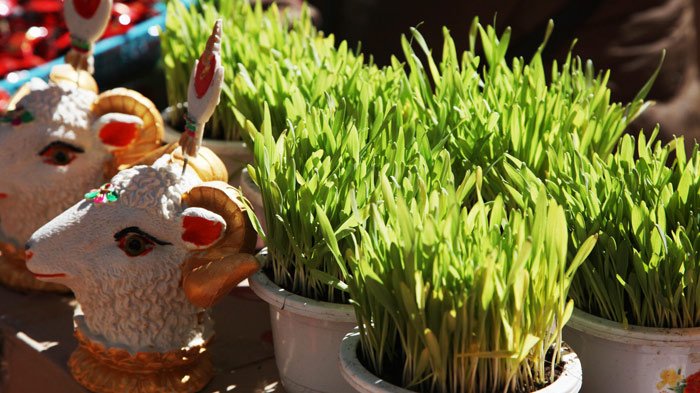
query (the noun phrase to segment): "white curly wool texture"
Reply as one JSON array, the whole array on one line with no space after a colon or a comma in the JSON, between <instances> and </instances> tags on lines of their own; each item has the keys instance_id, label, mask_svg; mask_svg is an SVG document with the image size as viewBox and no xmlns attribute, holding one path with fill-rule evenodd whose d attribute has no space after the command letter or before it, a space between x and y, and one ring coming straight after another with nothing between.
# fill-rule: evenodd
<instances>
[{"instance_id":1,"label":"white curly wool texture","mask_svg":"<svg viewBox=\"0 0 700 393\"><path fill-rule=\"evenodd\" d=\"M102 180L103 163L110 158L109 154L89 127L93 119L90 110L96 96L92 91L50 84L34 79L30 84L31 92L19 101L18 106L28 110L34 117L33 121L19 125L0 123L0 165L2 172L0 179L0 193L7 194L8 198L0 199L0 241L9 242L20 248L34 231L77 201L88 188L99 185ZM68 142L87 150L65 168L44 163L38 153L55 139Z\"/></svg>"},{"instance_id":2,"label":"white curly wool texture","mask_svg":"<svg viewBox=\"0 0 700 393\"><path fill-rule=\"evenodd\" d=\"M82 308L84 315L75 321L79 324L83 324L83 333L91 340L105 345L126 350L133 354L141 352L165 352L202 343L212 335L212 325L207 312L194 306L188 301L179 285L180 273L176 260L164 261L171 267L160 272L144 272L139 277L111 281L117 286L105 285L103 280L87 281L84 286L75 289L75 294Z\"/></svg>"},{"instance_id":3,"label":"white curly wool texture","mask_svg":"<svg viewBox=\"0 0 700 393\"><path fill-rule=\"evenodd\" d=\"M91 121L91 114L90 109L96 98L96 94L87 90L68 87L51 83L41 85L41 82L34 82L31 92L20 100L17 106L22 107L30 111L38 122L48 124L53 123L76 128L87 129Z\"/></svg>"},{"instance_id":4,"label":"white curly wool texture","mask_svg":"<svg viewBox=\"0 0 700 393\"><path fill-rule=\"evenodd\" d=\"M181 167L179 163L170 163L170 156L164 156L151 167L138 166L121 172L110 181L119 196L117 202L97 204L83 200L43 227L33 235L31 240L34 257L28 263L29 270L43 274L62 273L67 275L59 281L73 289L84 315L76 315L76 323L91 340L134 353L143 352L165 352L202 343L212 335L211 322L206 311L191 304L180 286L181 266L189 250L181 239L182 230L180 219L182 193L201 182L193 170L180 177ZM151 253L137 257L128 257L116 244L113 234L133 225L171 245L157 245Z\"/></svg>"},{"instance_id":5,"label":"white curly wool texture","mask_svg":"<svg viewBox=\"0 0 700 393\"><path fill-rule=\"evenodd\" d=\"M175 254L172 259L160 261L165 266L159 271L143 271L137 276L126 279L108 280L110 279L87 280L83 286L73 288L84 315L77 318L76 323L82 326L83 333L92 341L105 344L105 346L123 349L133 354L141 352L166 352L199 344L209 339L212 334L212 324L208 312L194 306L188 301L179 285L181 272Z\"/></svg>"},{"instance_id":6,"label":"white curly wool texture","mask_svg":"<svg viewBox=\"0 0 700 393\"><path fill-rule=\"evenodd\" d=\"M166 220L172 220L181 209L180 200L182 195L185 191L185 186L188 178L183 179L174 167L168 164L162 157L153 167L145 167L141 166L123 170L113 178L112 184L119 190L120 203L125 206L159 213Z\"/></svg>"}]
</instances>

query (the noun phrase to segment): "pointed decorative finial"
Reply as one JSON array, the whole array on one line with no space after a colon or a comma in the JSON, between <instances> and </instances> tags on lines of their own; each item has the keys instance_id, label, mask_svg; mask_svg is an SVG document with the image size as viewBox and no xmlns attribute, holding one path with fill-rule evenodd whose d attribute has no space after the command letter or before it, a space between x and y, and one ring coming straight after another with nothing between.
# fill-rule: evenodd
<instances>
[{"instance_id":1,"label":"pointed decorative finial","mask_svg":"<svg viewBox=\"0 0 700 393\"><path fill-rule=\"evenodd\" d=\"M85 70L92 74L94 71L93 48L94 44L104 32L108 24L112 8L113 0L65 0L64 5L64 17L70 33L71 41L71 48L65 58L66 62L71 65L77 70Z\"/></svg>"},{"instance_id":2,"label":"pointed decorative finial","mask_svg":"<svg viewBox=\"0 0 700 393\"><path fill-rule=\"evenodd\" d=\"M217 19L204 51L195 63L190 79L188 90L188 112L185 117L186 125L179 142L183 152L184 158L183 175L187 165L188 158L196 156L202 142L204 126L210 118L219 102L221 89L224 77L224 69L221 63L221 47L222 21Z\"/></svg>"}]
</instances>

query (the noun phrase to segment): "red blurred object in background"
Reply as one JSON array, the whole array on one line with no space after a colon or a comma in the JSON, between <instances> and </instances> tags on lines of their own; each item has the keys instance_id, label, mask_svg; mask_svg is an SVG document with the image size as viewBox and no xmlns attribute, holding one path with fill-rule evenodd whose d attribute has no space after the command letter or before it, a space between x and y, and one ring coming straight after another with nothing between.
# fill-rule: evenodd
<instances>
[{"instance_id":1,"label":"red blurred object in background","mask_svg":"<svg viewBox=\"0 0 700 393\"><path fill-rule=\"evenodd\" d=\"M62 13L63 7L63 0L0 0L0 78L5 77L10 72L34 67L54 59L65 54L70 47L70 37L64 22ZM106 31L102 38L123 34L136 24L155 15L154 4L158 1L152 0L143 1L131 0L114 1L111 19Z\"/></svg>"},{"instance_id":2,"label":"red blurred object in background","mask_svg":"<svg viewBox=\"0 0 700 393\"><path fill-rule=\"evenodd\" d=\"M10 101L11 97L5 90L1 89L0 90L0 114L5 112Z\"/></svg>"},{"instance_id":3,"label":"red blurred object in background","mask_svg":"<svg viewBox=\"0 0 700 393\"><path fill-rule=\"evenodd\" d=\"M27 12L47 14L48 13L58 13L62 12L63 5L63 1L49 0L35 0L27 2L24 6L24 8Z\"/></svg>"},{"instance_id":4,"label":"red blurred object in background","mask_svg":"<svg viewBox=\"0 0 700 393\"><path fill-rule=\"evenodd\" d=\"M0 17L7 17L10 13L10 12L16 5L16 1L14 0L0 0Z\"/></svg>"}]
</instances>

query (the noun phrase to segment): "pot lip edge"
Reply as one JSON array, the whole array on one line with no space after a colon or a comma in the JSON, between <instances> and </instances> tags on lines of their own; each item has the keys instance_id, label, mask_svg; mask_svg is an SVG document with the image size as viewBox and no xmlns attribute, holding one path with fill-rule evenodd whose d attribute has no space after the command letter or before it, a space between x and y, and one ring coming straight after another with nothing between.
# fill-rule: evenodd
<instances>
[{"instance_id":1,"label":"pot lip edge","mask_svg":"<svg viewBox=\"0 0 700 393\"><path fill-rule=\"evenodd\" d=\"M281 310L285 310L303 316L328 320L336 322L351 323L355 326L356 322L354 307L350 304L330 303L309 298L295 294L279 286L270 279L262 270L259 270L249 277L249 284L254 293L271 306ZM256 256L262 263L267 257L267 247L264 247Z\"/></svg>"},{"instance_id":2,"label":"pot lip edge","mask_svg":"<svg viewBox=\"0 0 700 393\"><path fill-rule=\"evenodd\" d=\"M623 324L594 315L575 307L573 312L566 326L574 330L598 337L620 342L640 341L641 342L652 342L657 341L666 344L674 343L684 345L690 341L700 341L700 327L686 328L660 328L631 325L627 328L623 328Z\"/></svg>"},{"instance_id":3,"label":"pot lip edge","mask_svg":"<svg viewBox=\"0 0 700 393\"><path fill-rule=\"evenodd\" d=\"M359 379L368 384L370 379L373 379L372 386L380 388L382 392L391 393L416 393L416 392L399 387L384 380L371 373L359 360L357 356L357 348L360 343L360 334L357 328L344 337L341 343L338 361L341 373L348 383L355 387L366 387L363 383L355 381ZM582 369L581 360L571 346L567 344L570 350L561 357L564 364L564 369L556 380L552 383L531 393L544 393L565 391L566 392L574 393L579 391L582 385ZM350 368L357 374L357 379L350 374Z\"/></svg>"},{"instance_id":4,"label":"pot lip edge","mask_svg":"<svg viewBox=\"0 0 700 393\"><path fill-rule=\"evenodd\" d=\"M380 392L391 393L416 393L407 389L394 385L375 375L364 366L360 361L357 355L358 346L360 345L360 334L358 328L346 334L341 341L338 357L338 363L342 377L355 389L362 388L362 391L367 391L367 386L371 378L375 381L370 384L375 388Z\"/></svg>"}]
</instances>

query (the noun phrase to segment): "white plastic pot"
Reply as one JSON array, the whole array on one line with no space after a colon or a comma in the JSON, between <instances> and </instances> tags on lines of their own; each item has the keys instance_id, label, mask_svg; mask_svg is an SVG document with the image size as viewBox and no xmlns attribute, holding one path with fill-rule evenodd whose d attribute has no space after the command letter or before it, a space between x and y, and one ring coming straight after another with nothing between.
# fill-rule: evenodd
<instances>
[{"instance_id":1,"label":"white plastic pot","mask_svg":"<svg viewBox=\"0 0 700 393\"><path fill-rule=\"evenodd\" d=\"M363 393L413 393L413 391L398 387L389 383L374 375L362 365L357 355L360 342L359 332L356 330L346 335L342 342L339 357L341 372L344 377L356 392ZM581 387L582 377L581 363L575 352L570 351L563 354L562 359L564 366L562 373L555 382L539 390L533 393L578 393Z\"/></svg>"},{"instance_id":2,"label":"white plastic pot","mask_svg":"<svg viewBox=\"0 0 700 393\"><path fill-rule=\"evenodd\" d=\"M238 181L239 177L239 172L247 165L253 163L253 154L244 141L228 141L204 138L202 145L213 151L222 161L226 167L228 172L230 181ZM166 108L161 114L164 120L164 127L165 129L163 141L167 143L177 142L180 138L181 134L181 130L175 130L167 121L170 117L171 108Z\"/></svg>"},{"instance_id":3,"label":"white plastic pot","mask_svg":"<svg viewBox=\"0 0 700 393\"><path fill-rule=\"evenodd\" d=\"M700 392L700 374L692 375L700 371L700 328L672 329L649 328L632 326L626 329L620 324L588 314L576 309L564 330L564 339L577 349L586 377L583 384L582 393L657 392L669 393L683 390L680 384L688 384L687 392Z\"/></svg>"},{"instance_id":4,"label":"white plastic pot","mask_svg":"<svg viewBox=\"0 0 700 393\"><path fill-rule=\"evenodd\" d=\"M356 326L355 315L352 306L318 301L295 295L276 285L261 271L249 278L250 287L258 296L269 304L276 362L282 384L288 393L350 393L354 392L341 375L337 360L340 344L344 336Z\"/></svg>"},{"instance_id":5,"label":"white plastic pot","mask_svg":"<svg viewBox=\"0 0 700 393\"><path fill-rule=\"evenodd\" d=\"M240 175L239 185L242 193L248 200L265 233L267 230L262 197L259 188L253 181L248 172L247 168L243 168ZM265 246L262 239L259 235L256 246L256 249L260 249Z\"/></svg>"}]
</instances>

